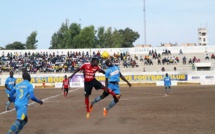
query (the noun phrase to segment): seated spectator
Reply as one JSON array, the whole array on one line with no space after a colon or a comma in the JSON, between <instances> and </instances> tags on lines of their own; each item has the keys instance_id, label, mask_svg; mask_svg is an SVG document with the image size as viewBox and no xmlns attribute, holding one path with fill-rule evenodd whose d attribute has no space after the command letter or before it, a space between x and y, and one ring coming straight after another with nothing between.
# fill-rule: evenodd
<instances>
[{"instance_id":1,"label":"seated spectator","mask_svg":"<svg viewBox=\"0 0 215 134\"><path fill-rule=\"evenodd\" d=\"M125 59L123 63L124 69L126 67L127 69L128 65L128 64L126 60Z\"/></svg>"},{"instance_id":2,"label":"seated spectator","mask_svg":"<svg viewBox=\"0 0 215 134\"><path fill-rule=\"evenodd\" d=\"M173 59L171 58L173 57L169 58L169 64L173 64Z\"/></svg>"},{"instance_id":3,"label":"seated spectator","mask_svg":"<svg viewBox=\"0 0 215 134\"><path fill-rule=\"evenodd\" d=\"M135 60L138 60L138 55L137 57L135 53L135 57L134 55Z\"/></svg>"},{"instance_id":4,"label":"seated spectator","mask_svg":"<svg viewBox=\"0 0 215 134\"><path fill-rule=\"evenodd\" d=\"M153 63L151 59L149 59L149 65L153 65Z\"/></svg>"},{"instance_id":5,"label":"seated spectator","mask_svg":"<svg viewBox=\"0 0 215 134\"><path fill-rule=\"evenodd\" d=\"M174 67L174 71L176 71L176 67Z\"/></svg>"},{"instance_id":6,"label":"seated spectator","mask_svg":"<svg viewBox=\"0 0 215 134\"><path fill-rule=\"evenodd\" d=\"M136 65L136 61L134 59L131 63L132 68L134 68Z\"/></svg>"},{"instance_id":7,"label":"seated spectator","mask_svg":"<svg viewBox=\"0 0 215 134\"><path fill-rule=\"evenodd\" d=\"M209 58L208 53L207 55L206 53L205 60L209 60Z\"/></svg>"},{"instance_id":8,"label":"seated spectator","mask_svg":"<svg viewBox=\"0 0 215 134\"><path fill-rule=\"evenodd\" d=\"M211 59L215 59L215 55L213 53L211 56Z\"/></svg>"},{"instance_id":9,"label":"seated spectator","mask_svg":"<svg viewBox=\"0 0 215 134\"><path fill-rule=\"evenodd\" d=\"M201 60L199 59L197 59L197 61L199 64Z\"/></svg>"},{"instance_id":10,"label":"seated spectator","mask_svg":"<svg viewBox=\"0 0 215 134\"><path fill-rule=\"evenodd\" d=\"M179 64L179 58L177 57L175 59Z\"/></svg>"},{"instance_id":11,"label":"seated spectator","mask_svg":"<svg viewBox=\"0 0 215 134\"><path fill-rule=\"evenodd\" d=\"M161 71L164 72L165 70L164 66L163 68L162 66Z\"/></svg>"}]
</instances>

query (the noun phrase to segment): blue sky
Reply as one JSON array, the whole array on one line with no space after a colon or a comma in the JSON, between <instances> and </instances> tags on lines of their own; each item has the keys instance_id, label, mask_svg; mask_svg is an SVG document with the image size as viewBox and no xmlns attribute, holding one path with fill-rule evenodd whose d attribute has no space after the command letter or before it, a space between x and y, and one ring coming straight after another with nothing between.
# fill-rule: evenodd
<instances>
[{"instance_id":1,"label":"blue sky","mask_svg":"<svg viewBox=\"0 0 215 134\"><path fill-rule=\"evenodd\" d=\"M0 0L0 46L4 46L15 41L20 41L24 43L32 31L37 31L38 49L47 49L50 45L51 36L58 30L63 22L68 19L70 23L75 22L80 23L82 27L94 25L96 29L101 26L119 29L124 29L128 27L139 33L140 37L134 44L144 44L144 28L143 5L143 0L33 0ZM145 0L146 2L146 40L147 44L152 44L152 46L160 46L160 43L198 43L198 38L197 31L199 27L208 27L208 37L209 45L215 45L215 1L213 0Z\"/></svg>"}]
</instances>

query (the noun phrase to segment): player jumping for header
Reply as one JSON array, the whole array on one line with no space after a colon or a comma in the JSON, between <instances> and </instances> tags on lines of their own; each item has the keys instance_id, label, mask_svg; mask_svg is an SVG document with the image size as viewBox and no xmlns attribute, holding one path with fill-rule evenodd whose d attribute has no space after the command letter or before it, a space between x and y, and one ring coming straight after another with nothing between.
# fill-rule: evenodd
<instances>
[{"instance_id":1,"label":"player jumping for header","mask_svg":"<svg viewBox=\"0 0 215 134\"><path fill-rule=\"evenodd\" d=\"M110 89L113 93L114 91L114 96L112 93L113 98L113 102L112 100L108 107L104 108L103 114L105 118L106 117L109 110L117 103L118 103L119 100L121 95L120 93L120 89L118 83L119 85L120 78L124 81L129 85L130 88L131 86L131 85L125 78L121 73L119 67L112 64L113 63L109 60L111 59L107 59L105 62L105 63L108 67L108 68L105 72L105 79L106 77L105 81L106 89L101 96L99 96L91 103L91 107L93 107L94 104L99 101L103 99L109 95L109 94L108 90Z\"/></svg>"},{"instance_id":2,"label":"player jumping for header","mask_svg":"<svg viewBox=\"0 0 215 134\"><path fill-rule=\"evenodd\" d=\"M106 90L106 89L102 84L102 83L95 79L95 74L97 71L102 73L105 74L104 70L101 69L99 65L98 67L99 61L99 59L95 57L92 58L90 63L85 63L74 71L74 73L68 78L70 79L78 72L81 70L83 70L84 76L84 82L85 98L85 102L87 114L86 117L88 120L90 117L90 112L91 110L90 111L89 101L89 97L91 94L93 87L97 90L101 89ZM113 95L116 95L110 90L106 91Z\"/></svg>"}]
</instances>

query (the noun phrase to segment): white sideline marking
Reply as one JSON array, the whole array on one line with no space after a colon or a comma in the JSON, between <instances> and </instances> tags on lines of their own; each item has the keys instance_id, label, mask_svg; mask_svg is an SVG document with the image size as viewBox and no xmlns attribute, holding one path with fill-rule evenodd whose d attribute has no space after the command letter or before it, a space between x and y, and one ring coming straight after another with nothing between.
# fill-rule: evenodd
<instances>
[{"instance_id":1,"label":"white sideline marking","mask_svg":"<svg viewBox=\"0 0 215 134\"><path fill-rule=\"evenodd\" d=\"M59 94L46 98L41 100L44 101L45 103L45 101L50 99L55 98L63 94L64 93ZM10 112L15 111L15 108L12 109L8 111L1 112L0 115L2 115ZM68 91L70 92L73 92L82 88L77 88L72 90ZM33 103L29 103L28 106L35 104L37 102L31 102Z\"/></svg>"}]
</instances>

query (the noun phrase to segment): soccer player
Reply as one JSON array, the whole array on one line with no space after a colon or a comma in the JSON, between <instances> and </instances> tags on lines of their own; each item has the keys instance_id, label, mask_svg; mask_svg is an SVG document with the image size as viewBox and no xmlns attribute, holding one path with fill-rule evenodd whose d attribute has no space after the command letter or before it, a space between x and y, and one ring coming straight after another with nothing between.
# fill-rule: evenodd
<instances>
[{"instance_id":1,"label":"soccer player","mask_svg":"<svg viewBox=\"0 0 215 134\"><path fill-rule=\"evenodd\" d=\"M12 125L7 133L8 134L13 134L13 133L17 134L21 131L28 121L28 116L27 112L28 108L29 97L34 101L40 104L41 106L43 103L43 101L37 99L34 95L34 91L33 86L30 82L31 78L29 74L26 71L22 76L24 80L20 83L16 85L13 89L10 94L10 98L13 100L15 99L15 104L16 114L17 119ZM16 93L16 98L15 98L14 97L14 93Z\"/></svg>"},{"instance_id":2,"label":"soccer player","mask_svg":"<svg viewBox=\"0 0 215 134\"><path fill-rule=\"evenodd\" d=\"M45 78L42 78L42 87L45 88Z\"/></svg>"},{"instance_id":3,"label":"soccer player","mask_svg":"<svg viewBox=\"0 0 215 134\"><path fill-rule=\"evenodd\" d=\"M124 81L129 85L130 88L131 86L131 85L125 78L121 73L119 67L112 64L113 63L109 60L111 59L107 59L105 62L105 63L108 67L108 68L105 72L105 83L106 89L101 96L99 96L91 103L91 107L97 102L103 99L109 95L110 91L107 90L111 90L114 94L112 94L113 98L113 99L109 105L108 107L104 108L103 112L103 116L106 117L109 110L117 103L118 103L121 96L120 91L119 84L118 86L120 79L120 78Z\"/></svg>"},{"instance_id":4,"label":"soccer player","mask_svg":"<svg viewBox=\"0 0 215 134\"><path fill-rule=\"evenodd\" d=\"M73 74L68 78L71 79L72 79L75 74L81 70L83 70L84 76L84 82L85 98L85 102L87 114L86 113L86 118L89 119L90 117L90 112L89 97L91 94L93 87L97 90L101 89L106 90L106 89L102 84L102 83L95 79L95 74L97 71L102 73L105 74L104 70L101 69L99 65L98 67L99 61L99 59L95 57L92 58L90 63L85 63L74 71ZM115 94L108 89L109 94Z\"/></svg>"},{"instance_id":5,"label":"soccer player","mask_svg":"<svg viewBox=\"0 0 215 134\"><path fill-rule=\"evenodd\" d=\"M171 79L168 74L167 72L164 79L165 92L164 90L165 94L164 93L165 97L167 94L171 94L172 93L171 88ZM167 88L169 88L169 92L168 89Z\"/></svg>"},{"instance_id":6,"label":"soccer player","mask_svg":"<svg viewBox=\"0 0 215 134\"><path fill-rule=\"evenodd\" d=\"M9 110L9 107L12 102L12 100L11 100L9 95L13 88L15 87L16 83L16 78L13 77L14 74L13 71L10 71L10 76L6 79L5 83L6 93L8 97L8 101L6 103L6 110Z\"/></svg>"},{"instance_id":7,"label":"soccer player","mask_svg":"<svg viewBox=\"0 0 215 134\"><path fill-rule=\"evenodd\" d=\"M67 75L65 75L64 79L65 77L64 81L63 79L62 90L64 90L64 97L67 98L69 86L69 78L68 80Z\"/></svg>"}]
</instances>

